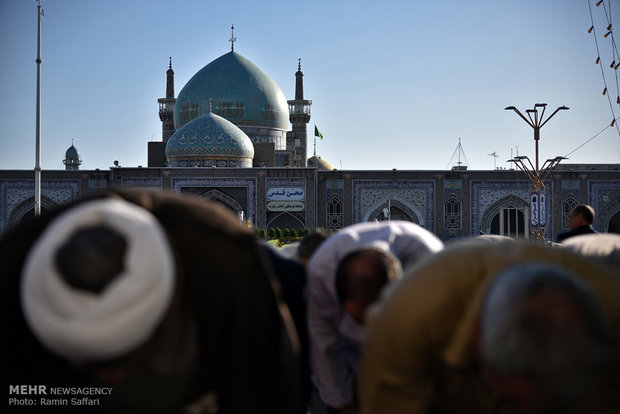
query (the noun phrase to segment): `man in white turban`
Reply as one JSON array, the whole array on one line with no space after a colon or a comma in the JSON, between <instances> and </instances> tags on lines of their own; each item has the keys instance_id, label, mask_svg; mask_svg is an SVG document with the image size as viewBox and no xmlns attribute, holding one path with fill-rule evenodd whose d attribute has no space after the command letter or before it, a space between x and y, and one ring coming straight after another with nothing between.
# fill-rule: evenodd
<instances>
[{"instance_id":1,"label":"man in white turban","mask_svg":"<svg viewBox=\"0 0 620 414\"><path fill-rule=\"evenodd\" d=\"M45 389L88 390L109 389L108 393L98 396L96 405L87 407L89 412L292 413L300 410L296 349L297 341L287 309L280 297L279 285L265 252L257 244L254 236L221 206L180 196L136 192L113 194L82 200L24 223L0 238L0 262L3 266L2 285L5 325L7 329L5 375L11 385L42 385ZM60 407L63 412L82 412L84 407L70 405Z\"/></svg>"}]
</instances>

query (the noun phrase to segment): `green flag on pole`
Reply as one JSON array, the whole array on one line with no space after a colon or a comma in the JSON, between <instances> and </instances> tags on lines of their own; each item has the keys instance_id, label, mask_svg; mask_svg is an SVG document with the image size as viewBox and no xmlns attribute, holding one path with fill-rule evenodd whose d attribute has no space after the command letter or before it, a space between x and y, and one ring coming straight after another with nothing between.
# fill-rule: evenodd
<instances>
[{"instance_id":1,"label":"green flag on pole","mask_svg":"<svg viewBox=\"0 0 620 414\"><path fill-rule=\"evenodd\" d=\"M315 131L314 135L317 137L319 137L322 141L323 137L323 136L316 126L315 124Z\"/></svg>"}]
</instances>

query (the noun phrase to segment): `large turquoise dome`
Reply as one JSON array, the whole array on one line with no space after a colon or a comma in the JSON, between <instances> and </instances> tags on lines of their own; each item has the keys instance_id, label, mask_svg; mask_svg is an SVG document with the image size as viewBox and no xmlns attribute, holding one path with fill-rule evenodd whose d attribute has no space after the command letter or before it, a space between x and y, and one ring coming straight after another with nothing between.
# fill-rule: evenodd
<instances>
[{"instance_id":1,"label":"large turquoise dome","mask_svg":"<svg viewBox=\"0 0 620 414\"><path fill-rule=\"evenodd\" d=\"M231 51L208 64L195 74L187 83L178 95L174 112L174 121L177 129L198 116L207 113L211 110L216 114L220 115L240 127L260 127L287 130L289 121L288 105L285 96L276 82L259 67L238 53Z\"/></svg>"},{"instance_id":2,"label":"large turquoise dome","mask_svg":"<svg viewBox=\"0 0 620 414\"><path fill-rule=\"evenodd\" d=\"M245 133L229 121L213 113L208 113L192 120L177 130L168 140L165 151L169 166L174 167L252 167L252 161L254 154L253 144Z\"/></svg>"}]
</instances>

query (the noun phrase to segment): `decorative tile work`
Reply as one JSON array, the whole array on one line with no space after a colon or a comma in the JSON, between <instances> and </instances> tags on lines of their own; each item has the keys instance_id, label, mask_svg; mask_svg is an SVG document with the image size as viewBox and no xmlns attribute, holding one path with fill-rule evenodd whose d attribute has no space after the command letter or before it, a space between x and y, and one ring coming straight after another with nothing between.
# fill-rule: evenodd
<instances>
[{"instance_id":1,"label":"decorative tile work","mask_svg":"<svg viewBox=\"0 0 620 414\"><path fill-rule=\"evenodd\" d=\"M435 195L435 182L431 180L401 180L397 181L389 180L352 180L352 193L353 222L358 223L368 220L368 216L376 207L390 199L397 200L417 214L420 224L430 231L435 232L435 213L434 209Z\"/></svg>"},{"instance_id":2,"label":"decorative tile work","mask_svg":"<svg viewBox=\"0 0 620 414\"><path fill-rule=\"evenodd\" d=\"M333 180L329 179L330 180L326 180L326 188L329 190L343 190L344 188L344 180L340 179L336 180Z\"/></svg>"},{"instance_id":3,"label":"decorative tile work","mask_svg":"<svg viewBox=\"0 0 620 414\"><path fill-rule=\"evenodd\" d=\"M192 120L178 129L168 140L165 151L167 159L174 160L189 156L207 157L212 156L224 156L228 158L247 158L251 159L254 155L254 149L250 140L244 132L224 118L212 113L208 113Z\"/></svg>"},{"instance_id":4,"label":"decorative tile work","mask_svg":"<svg viewBox=\"0 0 620 414\"><path fill-rule=\"evenodd\" d=\"M494 204L501 200L506 198L515 197L523 201L525 205L529 206L530 190L530 181L498 181L491 180L487 181L471 181L471 233L473 236L481 234L481 219ZM547 229L546 238L551 239L553 236L552 232L554 217L552 210L553 202L553 182L548 180L546 184L545 195L546 201L545 205L547 221L545 228Z\"/></svg>"},{"instance_id":5,"label":"decorative tile work","mask_svg":"<svg viewBox=\"0 0 620 414\"><path fill-rule=\"evenodd\" d=\"M343 227L344 221L344 180L326 180L326 229L339 229Z\"/></svg>"},{"instance_id":6,"label":"decorative tile work","mask_svg":"<svg viewBox=\"0 0 620 414\"><path fill-rule=\"evenodd\" d=\"M580 189L580 181L578 180L562 180L561 183L561 188L564 195L564 192L572 192L576 191L575 196L572 198L578 197L578 192Z\"/></svg>"},{"instance_id":7,"label":"decorative tile work","mask_svg":"<svg viewBox=\"0 0 620 414\"><path fill-rule=\"evenodd\" d=\"M598 231L607 231L606 225L611 217L616 213L620 211L620 182L616 181L590 180L588 183L588 204L594 208L595 212L595 222L593 227Z\"/></svg>"},{"instance_id":8,"label":"decorative tile work","mask_svg":"<svg viewBox=\"0 0 620 414\"><path fill-rule=\"evenodd\" d=\"M279 177L265 177L265 186L268 187L305 187L306 183L306 178L302 177L287 178Z\"/></svg>"},{"instance_id":9,"label":"decorative tile work","mask_svg":"<svg viewBox=\"0 0 620 414\"><path fill-rule=\"evenodd\" d=\"M257 203L256 193L257 189L257 178L233 177L211 178L193 177L189 178L175 177L171 177L171 191L178 193L181 193L181 189L184 187L245 187L247 190L247 206L246 218L251 219L252 223L257 223L256 219Z\"/></svg>"},{"instance_id":10,"label":"decorative tile work","mask_svg":"<svg viewBox=\"0 0 620 414\"><path fill-rule=\"evenodd\" d=\"M326 228L331 230L340 229L343 227L344 220L343 219L343 204L341 200L335 197L328 200L326 208Z\"/></svg>"},{"instance_id":11,"label":"decorative tile work","mask_svg":"<svg viewBox=\"0 0 620 414\"><path fill-rule=\"evenodd\" d=\"M287 130L289 123L289 114L286 99L280 88L271 77L251 61L236 52L229 52L212 61L195 74L185 85L177 97L177 102L175 108L175 124L182 125L196 116L196 112L204 114L208 113L211 109L218 111L236 125L262 126Z\"/></svg>"},{"instance_id":12,"label":"decorative tile work","mask_svg":"<svg viewBox=\"0 0 620 414\"><path fill-rule=\"evenodd\" d=\"M107 190L107 179L89 179L88 182L88 188L91 190Z\"/></svg>"},{"instance_id":13,"label":"decorative tile work","mask_svg":"<svg viewBox=\"0 0 620 414\"><path fill-rule=\"evenodd\" d=\"M28 199L34 197L34 180L7 180L0 182L0 233L4 232L10 226L9 219L15 208ZM42 206L47 207L43 202L48 202L48 208L64 204L77 199L80 195L80 180L42 180L41 185Z\"/></svg>"},{"instance_id":14,"label":"decorative tile work","mask_svg":"<svg viewBox=\"0 0 620 414\"><path fill-rule=\"evenodd\" d=\"M211 159L171 159L167 162L169 167L196 167L194 168L203 167L238 168L252 168L252 160L248 158L249 159L219 159L215 160Z\"/></svg>"},{"instance_id":15,"label":"decorative tile work","mask_svg":"<svg viewBox=\"0 0 620 414\"><path fill-rule=\"evenodd\" d=\"M580 202L580 180L561 180L561 210L562 216L561 231L568 231L568 217L573 208Z\"/></svg>"},{"instance_id":16,"label":"decorative tile work","mask_svg":"<svg viewBox=\"0 0 620 414\"><path fill-rule=\"evenodd\" d=\"M158 192L162 190L162 177L151 177L147 178L138 177L134 178L121 178L121 187L124 189L131 189Z\"/></svg>"},{"instance_id":17,"label":"decorative tile work","mask_svg":"<svg viewBox=\"0 0 620 414\"><path fill-rule=\"evenodd\" d=\"M444 183L443 195L444 203L444 215L443 238L444 241L453 240L459 240L462 236L462 216L463 212L462 203L462 180L445 180Z\"/></svg>"}]
</instances>

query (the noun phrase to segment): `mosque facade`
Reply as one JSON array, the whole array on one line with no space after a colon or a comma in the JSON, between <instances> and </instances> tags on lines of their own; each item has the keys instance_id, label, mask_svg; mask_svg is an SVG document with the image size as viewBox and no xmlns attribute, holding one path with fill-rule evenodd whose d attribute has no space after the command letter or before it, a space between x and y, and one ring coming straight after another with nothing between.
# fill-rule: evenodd
<instances>
[{"instance_id":1,"label":"mosque facade","mask_svg":"<svg viewBox=\"0 0 620 414\"><path fill-rule=\"evenodd\" d=\"M304 97L301 61L295 74L295 98L287 101L276 82L258 66L235 51L233 42L233 48L198 71L175 98L172 61L166 73L166 97L158 99L159 115L162 125L162 140L147 144L147 167L113 167L107 170L80 170L81 156L72 144L65 154L65 170L43 170L41 209L48 210L77 199L111 189L157 191L171 191L221 203L231 210L241 221L259 229L279 228L306 229L322 228L336 230L355 223L386 220L408 220L419 224L447 241L487 234L501 234L517 237L531 237L532 227L530 196L530 182L522 172L515 170L476 171L458 167L448 170L338 170L316 155L308 158L307 143L307 125L310 121L312 101ZM597 212L594 227L597 231L620 233L620 165L590 165L560 164L545 182L543 213L546 218L545 236L549 241L568 228L568 216L575 204L590 204ZM0 170L0 234L33 215L34 175L32 171L16 170Z\"/></svg>"}]
</instances>

